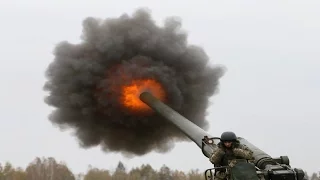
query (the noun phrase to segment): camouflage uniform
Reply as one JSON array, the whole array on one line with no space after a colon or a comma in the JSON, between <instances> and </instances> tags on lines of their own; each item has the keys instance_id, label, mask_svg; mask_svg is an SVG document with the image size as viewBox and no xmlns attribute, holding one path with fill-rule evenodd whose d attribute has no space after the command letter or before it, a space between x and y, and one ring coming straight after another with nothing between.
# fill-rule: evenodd
<instances>
[{"instance_id":1,"label":"camouflage uniform","mask_svg":"<svg viewBox=\"0 0 320 180\"><path fill-rule=\"evenodd\" d=\"M253 160L253 153L249 148L244 145L240 144L241 143L237 140L236 139L234 143L233 141L232 147L229 149L225 148L222 142L218 143L218 149L214 151L210 158L211 164L212 162L215 166L216 167L223 166L227 166L232 167L236 164L237 160L235 159ZM226 172L223 170L216 170L215 179L224 180L227 178Z\"/></svg>"}]
</instances>

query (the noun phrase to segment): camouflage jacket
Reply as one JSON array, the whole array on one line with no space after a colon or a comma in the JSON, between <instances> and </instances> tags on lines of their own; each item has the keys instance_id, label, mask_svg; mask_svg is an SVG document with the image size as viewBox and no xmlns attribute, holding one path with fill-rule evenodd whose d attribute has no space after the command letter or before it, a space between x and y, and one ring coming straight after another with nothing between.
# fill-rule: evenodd
<instances>
[{"instance_id":1,"label":"camouflage jacket","mask_svg":"<svg viewBox=\"0 0 320 180\"><path fill-rule=\"evenodd\" d=\"M219 143L218 144L218 148L212 154L210 158L211 163L212 163L216 166L231 166L232 160L239 159L253 160L253 152L246 146L239 143L241 142L237 141L234 143L233 144L231 149L226 149L221 142Z\"/></svg>"}]
</instances>

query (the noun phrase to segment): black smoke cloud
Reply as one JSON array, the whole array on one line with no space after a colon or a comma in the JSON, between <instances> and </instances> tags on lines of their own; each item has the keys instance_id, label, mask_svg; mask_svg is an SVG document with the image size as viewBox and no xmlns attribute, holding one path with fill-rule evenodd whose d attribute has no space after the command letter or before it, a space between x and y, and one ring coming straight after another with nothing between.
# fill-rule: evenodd
<instances>
[{"instance_id":1,"label":"black smoke cloud","mask_svg":"<svg viewBox=\"0 0 320 180\"><path fill-rule=\"evenodd\" d=\"M83 21L82 43L78 44L72 44L65 41L58 44L54 50L55 59L49 66L46 72L47 81L44 87L50 94L44 100L49 105L56 108L49 117L50 121L61 128L67 128L75 130L75 134L82 148L87 148L100 145L107 152L121 152L127 155L142 155L151 151L162 152L167 152L174 146L174 142L178 140L188 140L185 136L160 116L156 114L146 115L133 113L124 108L118 100L121 93L120 87L128 83L133 79L152 78L160 82L164 87L167 94L167 104L202 128L207 129L208 123L205 119L208 98L216 93L220 78L224 72L222 67L211 67L207 64L209 59L202 48L192 45L188 45L187 34L180 30L181 24L179 19L171 17L166 20L163 26L158 26L152 19L149 11L140 8L131 17L125 14L117 18L110 18L101 20L90 17ZM124 75L128 79L123 79Z\"/></svg>"}]
</instances>

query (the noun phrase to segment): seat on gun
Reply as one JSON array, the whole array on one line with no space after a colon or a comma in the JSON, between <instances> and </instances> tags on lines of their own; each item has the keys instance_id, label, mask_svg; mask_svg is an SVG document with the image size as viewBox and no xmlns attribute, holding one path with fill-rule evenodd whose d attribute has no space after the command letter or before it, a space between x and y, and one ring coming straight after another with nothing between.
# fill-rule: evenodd
<instances>
[{"instance_id":1,"label":"seat on gun","mask_svg":"<svg viewBox=\"0 0 320 180\"><path fill-rule=\"evenodd\" d=\"M257 174L255 166L253 164L246 162L238 162L237 164L230 169L230 176L231 180L259 180L259 178Z\"/></svg>"}]
</instances>

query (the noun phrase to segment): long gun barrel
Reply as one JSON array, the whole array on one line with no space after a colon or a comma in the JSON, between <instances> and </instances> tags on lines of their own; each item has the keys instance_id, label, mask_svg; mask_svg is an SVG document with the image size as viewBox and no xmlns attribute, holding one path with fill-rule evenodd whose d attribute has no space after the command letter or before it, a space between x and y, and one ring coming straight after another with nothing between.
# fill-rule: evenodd
<instances>
[{"instance_id":1,"label":"long gun barrel","mask_svg":"<svg viewBox=\"0 0 320 180\"><path fill-rule=\"evenodd\" d=\"M140 100L146 104L150 107L156 112L165 118L179 129L188 137L200 148L201 148L204 155L209 158L211 154L217 147L217 143L219 142L219 138L213 137L201 128L181 115L165 104L156 98L148 92L144 92L140 94ZM256 167L261 170L265 170L264 173L269 173L268 177L275 177L269 179L277 179L277 177L282 177L288 180L302 180L304 176L304 172L301 170L296 168L293 170L290 169L289 160L287 156L282 156L279 158L273 158L269 155L246 140L246 139L239 137L239 142L249 147L253 151L254 161ZM269 174L272 170L272 175Z\"/></svg>"},{"instance_id":2,"label":"long gun barrel","mask_svg":"<svg viewBox=\"0 0 320 180\"><path fill-rule=\"evenodd\" d=\"M178 128L195 143L197 144L199 148L203 149L203 143L202 139L205 137L210 137L210 135L205 131L201 128L190 121L159 100L154 97L154 96L147 92L143 92L140 96L141 101L142 101L152 108L152 109L158 113L163 116L172 123ZM213 150L215 146L209 147L208 145L209 148L206 147L203 151L204 155L207 157L209 157Z\"/></svg>"}]
</instances>

